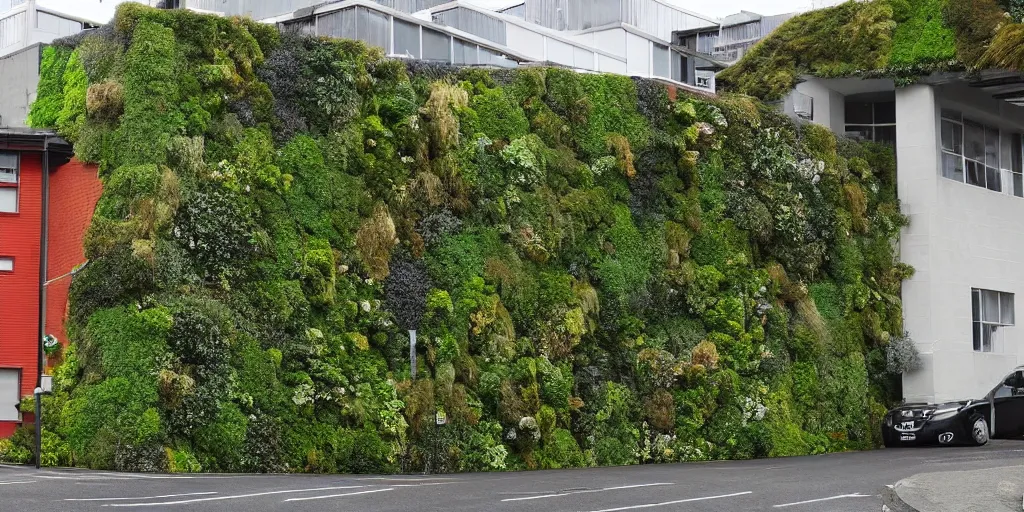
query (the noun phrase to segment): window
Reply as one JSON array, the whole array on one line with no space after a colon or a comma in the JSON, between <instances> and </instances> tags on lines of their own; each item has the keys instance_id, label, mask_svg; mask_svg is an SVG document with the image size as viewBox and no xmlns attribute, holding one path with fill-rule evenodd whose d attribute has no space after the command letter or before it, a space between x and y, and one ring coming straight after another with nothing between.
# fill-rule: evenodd
<instances>
[{"instance_id":1,"label":"window","mask_svg":"<svg viewBox=\"0 0 1024 512\"><path fill-rule=\"evenodd\" d=\"M20 401L20 371L16 369L0 369L0 421L20 421L20 415L17 407Z\"/></svg>"},{"instance_id":2,"label":"window","mask_svg":"<svg viewBox=\"0 0 1024 512\"><path fill-rule=\"evenodd\" d=\"M995 391L994 398L1005 398L1024 395L1024 371L1018 370L1007 377L1004 381Z\"/></svg>"},{"instance_id":3,"label":"window","mask_svg":"<svg viewBox=\"0 0 1024 512\"><path fill-rule=\"evenodd\" d=\"M19 161L19 157L17 153L5 152L0 152L0 213L16 213L18 209Z\"/></svg>"},{"instance_id":4,"label":"window","mask_svg":"<svg viewBox=\"0 0 1024 512\"><path fill-rule=\"evenodd\" d=\"M7 272L13 272L14 268L14 262L13 258L7 257L0 257L0 273Z\"/></svg>"},{"instance_id":5,"label":"window","mask_svg":"<svg viewBox=\"0 0 1024 512\"><path fill-rule=\"evenodd\" d=\"M427 60L447 62L451 62L451 39L448 35L423 27L422 32L423 60Z\"/></svg>"},{"instance_id":6,"label":"window","mask_svg":"<svg viewBox=\"0 0 1024 512\"><path fill-rule=\"evenodd\" d=\"M845 105L845 132L848 137L895 145L896 137L896 118L894 101L873 102L861 101L848 101Z\"/></svg>"},{"instance_id":7,"label":"window","mask_svg":"<svg viewBox=\"0 0 1024 512\"><path fill-rule=\"evenodd\" d=\"M420 27L421 26L396 19L394 21L394 49L393 54L398 55L411 57L417 59L421 57L420 46Z\"/></svg>"},{"instance_id":8,"label":"window","mask_svg":"<svg viewBox=\"0 0 1024 512\"><path fill-rule=\"evenodd\" d=\"M942 171L943 177L999 192L1003 192L1024 198L1024 179L1022 179L1022 150L1021 135L1002 133L996 128L963 118L960 112L943 108L941 121Z\"/></svg>"},{"instance_id":9,"label":"window","mask_svg":"<svg viewBox=\"0 0 1024 512\"><path fill-rule=\"evenodd\" d=\"M1009 293L978 289L972 289L973 344L974 350L980 352L994 352L999 341L1000 328L1015 325L1014 295Z\"/></svg>"}]
</instances>

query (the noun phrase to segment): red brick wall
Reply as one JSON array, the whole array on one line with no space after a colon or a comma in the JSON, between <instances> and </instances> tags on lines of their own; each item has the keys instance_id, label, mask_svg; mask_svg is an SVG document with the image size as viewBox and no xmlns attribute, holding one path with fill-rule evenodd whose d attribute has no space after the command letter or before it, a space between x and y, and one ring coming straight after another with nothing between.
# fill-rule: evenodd
<instances>
[{"instance_id":1,"label":"red brick wall","mask_svg":"<svg viewBox=\"0 0 1024 512\"><path fill-rule=\"evenodd\" d=\"M33 392L37 377L38 303L42 188L41 153L24 152L21 156L19 200L19 212L15 214L0 214L0 256L14 257L14 272L0 274L0 333L0 368L21 368L21 395L29 395Z\"/></svg>"},{"instance_id":2,"label":"red brick wall","mask_svg":"<svg viewBox=\"0 0 1024 512\"><path fill-rule=\"evenodd\" d=\"M97 166L83 164L75 159L51 172L49 202L48 237L49 243L47 273L48 279L54 279L67 274L76 266L85 261L83 238L90 224L95 207L102 191L102 185L97 175ZM66 277L47 285L46 323L45 327L46 333L54 335L64 344L68 343L65 327L68 297L71 279Z\"/></svg>"}]
</instances>

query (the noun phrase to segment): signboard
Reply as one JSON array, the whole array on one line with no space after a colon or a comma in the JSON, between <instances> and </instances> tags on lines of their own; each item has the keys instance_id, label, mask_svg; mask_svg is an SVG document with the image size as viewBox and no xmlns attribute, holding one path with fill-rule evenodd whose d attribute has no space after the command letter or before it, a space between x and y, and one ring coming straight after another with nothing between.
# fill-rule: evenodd
<instances>
[{"instance_id":1,"label":"signboard","mask_svg":"<svg viewBox=\"0 0 1024 512\"><path fill-rule=\"evenodd\" d=\"M444 411L438 410L440 411L437 411L435 416L436 420L436 424L440 426L446 425L447 421L446 413Z\"/></svg>"}]
</instances>

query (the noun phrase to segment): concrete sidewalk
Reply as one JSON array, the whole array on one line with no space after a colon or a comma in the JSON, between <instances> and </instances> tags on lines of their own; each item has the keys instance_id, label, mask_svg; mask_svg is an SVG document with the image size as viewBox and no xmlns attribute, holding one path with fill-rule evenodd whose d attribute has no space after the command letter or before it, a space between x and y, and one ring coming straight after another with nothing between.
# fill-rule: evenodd
<instances>
[{"instance_id":1,"label":"concrete sidewalk","mask_svg":"<svg viewBox=\"0 0 1024 512\"><path fill-rule=\"evenodd\" d=\"M893 486L883 489L883 512L1021 512L1024 508L1024 465L968 471L955 471L918 474L900 481Z\"/></svg>"}]
</instances>

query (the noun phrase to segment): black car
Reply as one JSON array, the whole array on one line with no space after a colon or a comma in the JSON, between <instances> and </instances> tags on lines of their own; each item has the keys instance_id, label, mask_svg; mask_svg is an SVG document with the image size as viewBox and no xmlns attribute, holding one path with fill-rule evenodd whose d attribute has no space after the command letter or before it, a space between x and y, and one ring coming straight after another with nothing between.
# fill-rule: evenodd
<instances>
[{"instance_id":1,"label":"black car","mask_svg":"<svg viewBox=\"0 0 1024 512\"><path fill-rule=\"evenodd\" d=\"M883 417L882 436L886 447L965 444L978 446L986 444L990 438L1012 438L1024 436L1024 365L1013 371L983 399L952 402L940 404L909 404L892 409Z\"/></svg>"}]
</instances>

